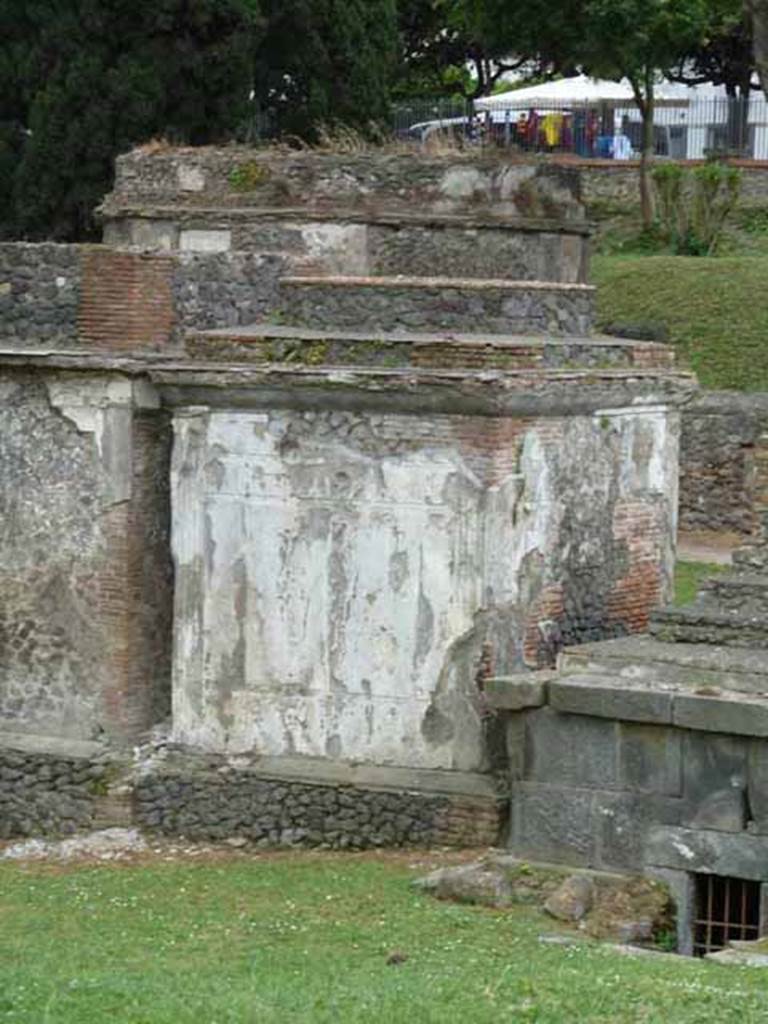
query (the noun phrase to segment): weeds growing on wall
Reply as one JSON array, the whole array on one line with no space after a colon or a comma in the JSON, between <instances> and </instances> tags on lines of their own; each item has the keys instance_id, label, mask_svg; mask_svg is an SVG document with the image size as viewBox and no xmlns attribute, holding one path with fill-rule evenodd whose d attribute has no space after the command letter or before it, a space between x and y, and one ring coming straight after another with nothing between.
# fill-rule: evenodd
<instances>
[{"instance_id":1,"label":"weeds growing on wall","mask_svg":"<svg viewBox=\"0 0 768 1024\"><path fill-rule=\"evenodd\" d=\"M676 163L661 164L653 170L659 233L677 255L710 256L715 253L727 221L737 205L741 188L741 171L737 168L715 161L709 161L690 170Z\"/></svg>"}]
</instances>

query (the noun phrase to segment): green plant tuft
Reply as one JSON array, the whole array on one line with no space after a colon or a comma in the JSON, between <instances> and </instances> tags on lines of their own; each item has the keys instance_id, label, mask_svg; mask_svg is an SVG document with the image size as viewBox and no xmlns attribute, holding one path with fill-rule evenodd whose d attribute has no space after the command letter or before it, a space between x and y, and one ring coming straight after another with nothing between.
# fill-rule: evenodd
<instances>
[{"instance_id":1,"label":"green plant tuft","mask_svg":"<svg viewBox=\"0 0 768 1024\"><path fill-rule=\"evenodd\" d=\"M257 161L252 160L238 165L230 171L228 178L230 187L236 192L248 192L260 187L268 181L270 176L270 171L264 164Z\"/></svg>"}]
</instances>

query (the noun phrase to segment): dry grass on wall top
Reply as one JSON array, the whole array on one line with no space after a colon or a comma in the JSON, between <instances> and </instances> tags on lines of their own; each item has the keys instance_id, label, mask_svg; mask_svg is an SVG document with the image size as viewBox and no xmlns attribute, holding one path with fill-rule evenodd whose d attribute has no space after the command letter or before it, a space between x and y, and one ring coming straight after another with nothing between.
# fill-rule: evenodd
<instances>
[{"instance_id":1,"label":"dry grass on wall top","mask_svg":"<svg viewBox=\"0 0 768 1024\"><path fill-rule=\"evenodd\" d=\"M636 256L600 255L593 260L593 281L598 287L598 327L602 330L615 323L664 322L682 363L690 365L704 388L768 392L768 257L722 257L710 259L672 256Z\"/></svg>"}]
</instances>

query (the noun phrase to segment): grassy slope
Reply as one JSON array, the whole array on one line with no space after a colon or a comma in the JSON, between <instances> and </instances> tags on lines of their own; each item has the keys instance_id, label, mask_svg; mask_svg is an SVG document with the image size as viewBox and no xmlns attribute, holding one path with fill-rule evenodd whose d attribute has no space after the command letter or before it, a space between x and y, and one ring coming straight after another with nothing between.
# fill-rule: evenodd
<instances>
[{"instance_id":1,"label":"grassy slope","mask_svg":"<svg viewBox=\"0 0 768 1024\"><path fill-rule=\"evenodd\" d=\"M667 958L628 958L587 942L572 946L541 944L538 936L563 931L565 927L524 906L508 912L440 903L411 891L407 883L414 873L403 859L317 853L234 859L223 863L182 862L59 870L0 865L0 1020L30 1024L274 1024L342 1022L346 1024L466 1024L535 1021L541 1024L667 1022L678 1024L747 1024L768 1019L768 993L763 972ZM408 956L399 966L386 963L394 948Z\"/></svg>"},{"instance_id":2,"label":"grassy slope","mask_svg":"<svg viewBox=\"0 0 768 1024\"><path fill-rule=\"evenodd\" d=\"M681 356L696 372L703 387L713 389L768 390L768 256L729 256L708 259L657 255L649 256L597 255L593 261L593 281L598 287L598 321L601 328L614 321L664 321Z\"/></svg>"}]
</instances>

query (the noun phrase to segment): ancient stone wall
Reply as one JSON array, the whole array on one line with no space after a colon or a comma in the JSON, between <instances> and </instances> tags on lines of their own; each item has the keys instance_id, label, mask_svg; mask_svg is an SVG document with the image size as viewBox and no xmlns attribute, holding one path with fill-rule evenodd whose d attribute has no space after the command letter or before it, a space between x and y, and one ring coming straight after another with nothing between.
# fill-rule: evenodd
<instances>
[{"instance_id":1,"label":"ancient stone wall","mask_svg":"<svg viewBox=\"0 0 768 1024\"><path fill-rule=\"evenodd\" d=\"M155 150L146 146L117 158L114 190L105 199L100 210L106 221L138 208L177 211L207 208L299 208L303 212L351 210L413 214L478 214L484 211L498 218L547 218L559 222L583 222L578 173L569 167L549 163L508 161L497 153L430 157L423 153L401 154L377 153L341 154L286 151L240 147Z\"/></svg>"},{"instance_id":2,"label":"ancient stone wall","mask_svg":"<svg viewBox=\"0 0 768 1024\"><path fill-rule=\"evenodd\" d=\"M0 243L0 343L4 347L24 348L28 347L71 348L77 344L78 331L77 318L80 301L82 274L82 247L54 244Z\"/></svg>"},{"instance_id":3,"label":"ancient stone wall","mask_svg":"<svg viewBox=\"0 0 768 1024\"><path fill-rule=\"evenodd\" d=\"M322 770L316 783L269 776L259 764L235 767L224 760L186 755L139 776L134 791L135 820L140 826L167 834L181 834L196 839L218 839L237 836L261 846L325 845L334 848L364 849L374 847L448 845L460 847L496 845L506 819L505 793L493 794L491 786L469 795L425 791L418 783L411 789L322 782Z\"/></svg>"},{"instance_id":4,"label":"ancient stone wall","mask_svg":"<svg viewBox=\"0 0 768 1024\"><path fill-rule=\"evenodd\" d=\"M744 394L737 392L702 392L685 410L682 420L680 476L680 528L691 531L731 531L746 535L754 531L758 523L760 509L768 506L768 397L764 394Z\"/></svg>"},{"instance_id":5,"label":"ancient stone wall","mask_svg":"<svg viewBox=\"0 0 768 1024\"><path fill-rule=\"evenodd\" d=\"M639 204L639 164L635 162L595 161L577 161L572 166L579 167L583 200L588 209L597 206L632 207ZM740 201L742 205L765 205L768 201L768 164L762 163L733 161L742 170L742 183ZM696 166L696 162L690 162L691 167Z\"/></svg>"},{"instance_id":6,"label":"ancient stone wall","mask_svg":"<svg viewBox=\"0 0 768 1024\"><path fill-rule=\"evenodd\" d=\"M184 330L214 326L234 326L255 321L279 305L277 280L286 263L280 256L243 253L180 253L170 254L121 250L104 246L60 245L49 243L0 243L0 347L5 349L84 350L109 353L160 352L181 347Z\"/></svg>"},{"instance_id":7,"label":"ancient stone wall","mask_svg":"<svg viewBox=\"0 0 768 1024\"><path fill-rule=\"evenodd\" d=\"M0 840L18 836L51 835L67 835L92 825L96 819L99 801L106 789L110 772L109 765L94 744L57 742L41 743L18 737L5 736L0 747Z\"/></svg>"},{"instance_id":8,"label":"ancient stone wall","mask_svg":"<svg viewBox=\"0 0 768 1024\"><path fill-rule=\"evenodd\" d=\"M103 203L104 237L107 244L186 252L240 252L277 253L287 259L294 273L451 276L466 278L497 278L584 283L588 277L588 229L579 200L578 177L571 169L541 164L504 163L497 158L376 154L343 157L312 153L291 154L234 148L230 150L178 150L167 153L135 151L120 158L114 192Z\"/></svg>"},{"instance_id":9,"label":"ancient stone wall","mask_svg":"<svg viewBox=\"0 0 768 1024\"><path fill-rule=\"evenodd\" d=\"M177 413L173 475L176 576L176 653L174 673L174 732L176 741L206 750L359 759L372 763L471 771L486 770L490 764L477 681L485 657L497 667L546 663L563 642L645 628L648 609L668 596L675 514L677 420L673 414L623 408L588 416L490 420L466 415L394 415L381 412L204 410Z\"/></svg>"},{"instance_id":10,"label":"ancient stone wall","mask_svg":"<svg viewBox=\"0 0 768 1024\"><path fill-rule=\"evenodd\" d=\"M5 367L0 378L0 507L3 513L0 534L0 730L91 740L104 732L117 738L134 736L169 708L170 568L168 553L168 425L152 393L118 374L38 373Z\"/></svg>"},{"instance_id":11,"label":"ancient stone wall","mask_svg":"<svg viewBox=\"0 0 768 1024\"><path fill-rule=\"evenodd\" d=\"M754 853L768 850L768 806L764 795L768 756L768 708L762 695L691 687L681 675L679 686L653 685L653 674L646 676L646 683L605 675L571 677L568 673L538 683L535 676L506 687L500 680L491 698L506 724L512 794L510 845L522 857L621 871L640 871L654 867L690 871L705 870L746 878L763 877ZM743 671L737 655L721 666L721 675ZM572 657L589 660L589 648ZM753 668L758 672L760 659L756 656ZM595 646L609 651L611 644ZM632 678L640 680L639 667Z\"/></svg>"}]
</instances>

